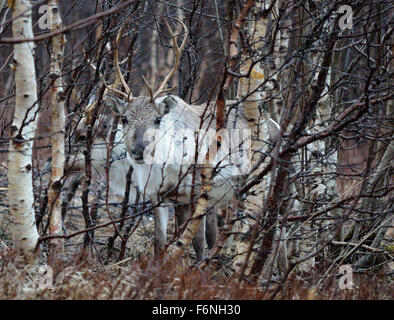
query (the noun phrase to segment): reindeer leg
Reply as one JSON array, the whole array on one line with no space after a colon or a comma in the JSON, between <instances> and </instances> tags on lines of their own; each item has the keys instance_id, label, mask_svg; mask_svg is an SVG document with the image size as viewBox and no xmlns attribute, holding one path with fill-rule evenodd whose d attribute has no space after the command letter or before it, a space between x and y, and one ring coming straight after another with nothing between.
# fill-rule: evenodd
<instances>
[{"instance_id":1,"label":"reindeer leg","mask_svg":"<svg viewBox=\"0 0 394 320\"><path fill-rule=\"evenodd\" d=\"M204 257L205 253L205 235L204 237L205 229L205 219L206 217L204 216L201 223L199 228L192 241L192 244L197 256L197 261L201 261ZM177 220L178 222L178 226L181 226L186 220L190 218L190 207L189 205L183 206L178 205L176 209Z\"/></svg>"},{"instance_id":2,"label":"reindeer leg","mask_svg":"<svg viewBox=\"0 0 394 320\"><path fill-rule=\"evenodd\" d=\"M157 258L161 255L166 243L166 236L168 220L168 208L166 207L157 207L155 208L154 209L154 216L155 228L154 241L155 257Z\"/></svg>"},{"instance_id":3,"label":"reindeer leg","mask_svg":"<svg viewBox=\"0 0 394 320\"><path fill-rule=\"evenodd\" d=\"M215 244L217 239L217 217L216 210L212 208L208 212L206 218L206 224L205 235L209 251L210 250L211 250Z\"/></svg>"},{"instance_id":4,"label":"reindeer leg","mask_svg":"<svg viewBox=\"0 0 394 320\"><path fill-rule=\"evenodd\" d=\"M197 261L201 261L204 258L205 254L205 232L206 216L204 216L196 233L192 241L193 247L196 253L197 259Z\"/></svg>"}]
</instances>

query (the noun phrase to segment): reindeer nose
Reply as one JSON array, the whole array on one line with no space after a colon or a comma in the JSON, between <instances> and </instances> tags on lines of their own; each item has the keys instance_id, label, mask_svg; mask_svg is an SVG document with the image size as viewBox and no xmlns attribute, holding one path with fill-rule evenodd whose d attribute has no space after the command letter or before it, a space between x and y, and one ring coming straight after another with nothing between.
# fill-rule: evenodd
<instances>
[{"instance_id":1,"label":"reindeer nose","mask_svg":"<svg viewBox=\"0 0 394 320\"><path fill-rule=\"evenodd\" d=\"M131 154L134 159L142 159L143 157L144 148L142 146L138 145L134 147L131 150Z\"/></svg>"}]
</instances>

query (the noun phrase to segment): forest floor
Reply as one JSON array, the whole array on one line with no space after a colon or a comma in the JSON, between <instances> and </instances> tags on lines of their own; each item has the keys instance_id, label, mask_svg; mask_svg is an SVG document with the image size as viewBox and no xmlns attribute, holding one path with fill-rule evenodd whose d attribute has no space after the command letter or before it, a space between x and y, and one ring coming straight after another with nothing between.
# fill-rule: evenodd
<instances>
[{"instance_id":1,"label":"forest floor","mask_svg":"<svg viewBox=\"0 0 394 320\"><path fill-rule=\"evenodd\" d=\"M128 240L123 262L118 263L121 246L119 236L114 243L112 253L109 255L108 238L114 235L114 228L111 224L95 231L94 242L90 251L83 250L84 233L65 240L64 266L54 280L44 267L47 254L47 244L42 244L39 256L38 267L18 267L10 240L9 224L5 223L8 212L5 172L4 167L0 169L0 299L390 299L394 299L393 272L389 265L385 265L377 271L353 274L353 286L341 290L339 283L342 276L336 271L326 273L331 261L317 261L316 267L308 273L292 273L284 283L273 281L268 286L261 283L253 284L243 283L241 286L228 263L230 258L222 256L218 259L213 260L207 268L203 270L193 267L195 260L194 252L191 247L186 254L186 258L176 260L171 258L171 250L162 261L155 260L153 254L153 244L154 224L151 214L146 214ZM69 209L65 223L65 229L69 235L85 228L81 205L81 194L79 190ZM99 213L96 225L110 221L108 209L115 219L120 216L120 204L107 207L103 205ZM171 220L167 236L173 235L175 228L174 219ZM119 198L111 197L111 203L115 203ZM94 200L93 195L89 200L90 205ZM85 253L82 261L81 252Z\"/></svg>"}]
</instances>

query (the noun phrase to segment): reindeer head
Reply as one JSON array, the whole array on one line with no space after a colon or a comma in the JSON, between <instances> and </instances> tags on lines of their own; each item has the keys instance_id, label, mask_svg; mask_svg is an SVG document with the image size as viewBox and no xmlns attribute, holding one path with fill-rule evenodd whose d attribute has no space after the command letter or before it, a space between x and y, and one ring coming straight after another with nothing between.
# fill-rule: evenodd
<instances>
[{"instance_id":1,"label":"reindeer head","mask_svg":"<svg viewBox=\"0 0 394 320\"><path fill-rule=\"evenodd\" d=\"M144 164L144 153L147 146L152 142L149 138L155 130L159 129L162 118L164 116L172 109L176 107L180 98L174 96L170 96L159 98L152 102L151 102L150 98L142 96L134 98L130 103L123 100L110 96L106 97L106 104L114 109L121 117L125 139L125 145L132 159L138 164Z\"/></svg>"},{"instance_id":2,"label":"reindeer head","mask_svg":"<svg viewBox=\"0 0 394 320\"><path fill-rule=\"evenodd\" d=\"M124 79L119 66L118 50L114 49L114 60L116 69L117 79L112 87L107 86L103 78L104 83L108 90L121 96L125 99L120 99L106 94L104 99L106 104L111 107L121 116L126 147L132 159L138 164L144 163L144 152L147 146L151 141L147 137L147 133L159 128L162 117L174 107L175 107L179 98L172 96L161 98L157 98L163 93L173 90L175 88L165 89L166 85L177 69L181 57L181 53L186 44L188 32L187 28L183 22L177 19L172 18L181 24L184 31L184 37L180 47L177 45L176 36L167 21L165 22L170 33L175 55L175 59L174 66L154 93L153 89L143 77L143 80L148 90L150 97L143 96L133 97L130 89ZM116 89L117 83L122 83L126 93ZM120 41L122 33L123 27L121 27L117 37L117 43Z\"/></svg>"}]
</instances>

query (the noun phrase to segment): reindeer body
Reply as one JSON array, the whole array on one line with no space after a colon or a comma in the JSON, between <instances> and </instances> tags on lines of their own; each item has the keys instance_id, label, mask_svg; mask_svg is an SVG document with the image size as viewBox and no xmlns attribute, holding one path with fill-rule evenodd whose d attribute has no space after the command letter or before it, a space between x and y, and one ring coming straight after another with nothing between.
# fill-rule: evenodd
<instances>
[{"instance_id":1,"label":"reindeer body","mask_svg":"<svg viewBox=\"0 0 394 320\"><path fill-rule=\"evenodd\" d=\"M199 166L206 164L205 157L216 133L216 124L213 107L187 105L181 98L174 96L170 96L150 102L148 97L137 97L130 104L117 99L109 98L108 102L122 115L124 138L126 148L130 154L134 172L133 178L143 198L148 199L155 205L162 204L156 208L155 214L156 228L155 246L158 253L165 245L168 216L164 203L175 202L177 215L181 222L185 221L190 215L190 203L193 189L197 200L200 186ZM210 164L216 169L216 173L211 181L213 186L208 196L208 207L212 210L225 207L233 197L236 186L242 178L242 174L246 174L250 163L247 151L238 163L233 163L231 158L237 151L232 148L228 137L222 139L221 147L217 151ZM227 125L228 129L248 130L243 114L239 112L242 108L229 108ZM201 228L194 243L198 259L202 259L204 250L204 223ZM207 239L216 239L215 235L207 235ZM208 243L208 247L212 247L214 243ZM241 139L239 143L246 142ZM216 229L211 227L211 232Z\"/></svg>"}]
</instances>

